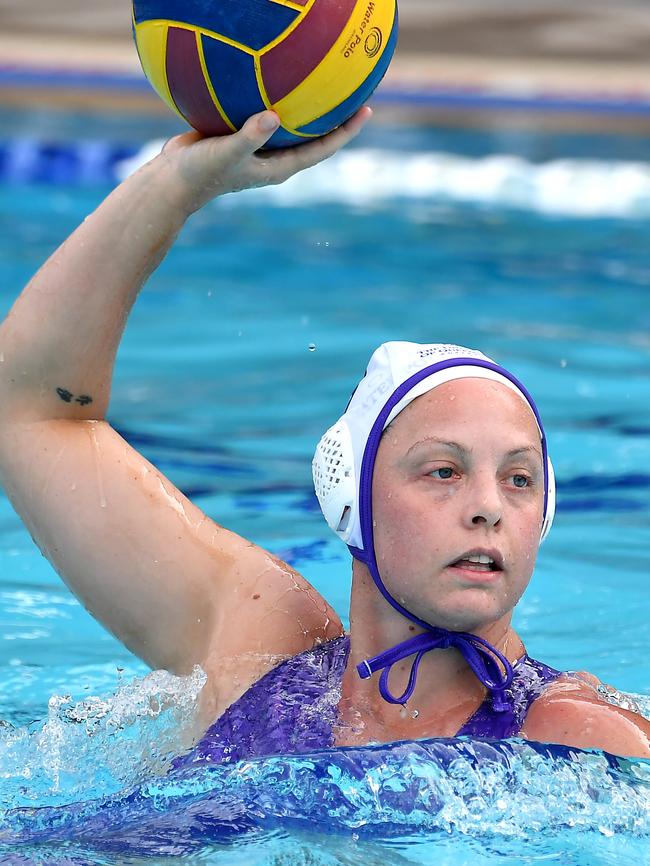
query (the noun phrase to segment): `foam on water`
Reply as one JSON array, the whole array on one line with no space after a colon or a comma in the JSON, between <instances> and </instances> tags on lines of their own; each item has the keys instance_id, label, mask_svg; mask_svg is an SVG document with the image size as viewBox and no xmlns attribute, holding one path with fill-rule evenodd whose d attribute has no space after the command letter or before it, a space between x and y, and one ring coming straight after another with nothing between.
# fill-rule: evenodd
<instances>
[{"instance_id":1,"label":"foam on water","mask_svg":"<svg viewBox=\"0 0 650 866\"><path fill-rule=\"evenodd\" d=\"M93 698L75 704L59 696L51 699L48 721L39 727L3 730L0 742L4 803L0 816L0 854L17 846L63 845L133 856L193 853L210 843L279 832L317 832L372 840L429 839L454 833L471 839L496 840L556 839L558 832L586 832L631 841L650 840L650 761L614 758L601 752L543 745L517 740L497 742L462 739L411 741L379 746L333 749L307 755L272 757L219 766L191 766L169 771L171 753L178 750L178 726L187 728L205 676L197 669L190 677L177 678L160 671L126 684L110 699ZM646 713L648 698L616 694L616 702L636 701Z\"/></svg>"},{"instance_id":2,"label":"foam on water","mask_svg":"<svg viewBox=\"0 0 650 866\"><path fill-rule=\"evenodd\" d=\"M576 159L561 159L539 164L508 154L490 156L478 159L437 152L405 153L376 149L349 149L338 154L325 165L321 164L279 186L239 193L230 201L244 203L252 200L284 206L305 205L321 202L342 203L358 208L378 205L396 199L445 201L526 210L548 215L576 218L643 218L650 215L650 167L649 163ZM155 141L146 146L133 158L117 164L117 179L122 179L159 153L164 141Z\"/></svg>"},{"instance_id":3,"label":"foam on water","mask_svg":"<svg viewBox=\"0 0 650 866\"><path fill-rule=\"evenodd\" d=\"M76 703L66 696L53 695L49 700L47 721L26 727L15 727L5 722L0 729L0 778L2 782L3 803L6 808L52 806L115 793L153 775L164 773L191 730L195 715L197 697L205 682L205 675L198 667L190 677L176 677L164 671L158 671L123 685L116 694L107 698L92 697Z\"/></svg>"},{"instance_id":4,"label":"foam on water","mask_svg":"<svg viewBox=\"0 0 650 866\"><path fill-rule=\"evenodd\" d=\"M331 750L304 756L275 757L220 767L202 767L146 782L126 793L64 808L24 809L5 811L0 828L0 844L50 844L57 841L93 846L94 850L139 854L188 853L211 841L227 841L245 834L286 830L350 835L365 839L404 839L416 834L419 838L456 833L471 837L526 840L536 835L551 838L564 831L643 839L650 837L650 762L614 759L601 753L531 744L516 740L498 743L479 741L433 740L364 748Z\"/></svg>"}]
</instances>

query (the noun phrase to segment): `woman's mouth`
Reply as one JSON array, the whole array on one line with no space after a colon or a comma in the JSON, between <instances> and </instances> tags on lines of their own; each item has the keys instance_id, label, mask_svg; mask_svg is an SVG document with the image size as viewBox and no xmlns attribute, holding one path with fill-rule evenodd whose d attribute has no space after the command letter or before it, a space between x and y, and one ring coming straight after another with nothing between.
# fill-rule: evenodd
<instances>
[{"instance_id":1,"label":"woman's mouth","mask_svg":"<svg viewBox=\"0 0 650 866\"><path fill-rule=\"evenodd\" d=\"M486 574L495 572L499 572L503 570L503 560L500 554L494 550L489 552L471 552L465 553L456 560L451 563L448 567L468 572L479 574Z\"/></svg>"},{"instance_id":2,"label":"woman's mouth","mask_svg":"<svg viewBox=\"0 0 650 866\"><path fill-rule=\"evenodd\" d=\"M461 568L467 570L479 572L491 572L497 570L493 561L491 560L487 561L487 557L481 560L467 559L462 559L453 564L452 567L457 568Z\"/></svg>"}]
</instances>

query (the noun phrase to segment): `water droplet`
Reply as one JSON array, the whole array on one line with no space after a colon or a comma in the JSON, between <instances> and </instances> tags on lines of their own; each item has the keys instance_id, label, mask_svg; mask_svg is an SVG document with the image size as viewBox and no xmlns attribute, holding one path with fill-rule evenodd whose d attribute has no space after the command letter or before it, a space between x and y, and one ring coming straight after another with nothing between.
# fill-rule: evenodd
<instances>
[{"instance_id":1,"label":"water droplet","mask_svg":"<svg viewBox=\"0 0 650 866\"><path fill-rule=\"evenodd\" d=\"M308 348L310 352L313 352L317 349L316 344L312 343L311 342L308 346Z\"/></svg>"},{"instance_id":2,"label":"water droplet","mask_svg":"<svg viewBox=\"0 0 650 866\"><path fill-rule=\"evenodd\" d=\"M568 363L566 359L561 359L560 361L560 365L562 368L566 368Z\"/></svg>"},{"instance_id":3,"label":"water droplet","mask_svg":"<svg viewBox=\"0 0 650 866\"><path fill-rule=\"evenodd\" d=\"M419 716L419 712L417 709L412 712L411 716L413 719L417 719Z\"/></svg>"}]
</instances>

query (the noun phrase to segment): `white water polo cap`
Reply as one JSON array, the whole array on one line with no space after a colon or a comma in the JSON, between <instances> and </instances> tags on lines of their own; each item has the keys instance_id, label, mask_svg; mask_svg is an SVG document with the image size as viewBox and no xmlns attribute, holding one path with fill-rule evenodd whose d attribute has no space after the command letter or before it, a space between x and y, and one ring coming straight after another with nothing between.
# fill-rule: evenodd
<instances>
[{"instance_id":1,"label":"white water polo cap","mask_svg":"<svg viewBox=\"0 0 650 866\"><path fill-rule=\"evenodd\" d=\"M550 531L555 511L555 481L541 418L532 397L524 386L513 375L480 352L460 346L439 344L421 344L394 341L383 344L372 355L366 373L351 398L345 413L322 437L317 447L312 466L316 494L327 523L348 546L355 557L367 562L368 558L374 559L372 521L372 480L376 455L383 431L398 414L419 396L446 382L463 378L480 378L500 382L524 400L535 416L540 434L544 466L544 513L541 534L542 542Z\"/></svg>"}]
</instances>

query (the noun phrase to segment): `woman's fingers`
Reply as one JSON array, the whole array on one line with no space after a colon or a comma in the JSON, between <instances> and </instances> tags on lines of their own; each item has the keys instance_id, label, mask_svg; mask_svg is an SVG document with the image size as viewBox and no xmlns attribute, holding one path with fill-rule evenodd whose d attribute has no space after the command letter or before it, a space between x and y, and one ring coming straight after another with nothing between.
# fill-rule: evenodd
<instances>
[{"instance_id":1,"label":"woman's fingers","mask_svg":"<svg viewBox=\"0 0 650 866\"><path fill-rule=\"evenodd\" d=\"M266 111L249 118L238 132L220 139L224 144L224 151L230 159L240 160L250 156L266 144L280 125L280 119L274 111Z\"/></svg>"},{"instance_id":2,"label":"woman's fingers","mask_svg":"<svg viewBox=\"0 0 650 866\"><path fill-rule=\"evenodd\" d=\"M272 153L264 154L264 163L268 174L272 174L274 182L281 181L302 170L312 166L332 156L356 136L372 115L372 111L368 106L364 106L353 117L329 134L304 144Z\"/></svg>"},{"instance_id":3,"label":"woman's fingers","mask_svg":"<svg viewBox=\"0 0 650 866\"><path fill-rule=\"evenodd\" d=\"M221 193L269 184L278 184L295 174L330 157L357 135L372 114L371 108L364 107L345 123L328 135L291 148L259 152L280 126L280 119L274 111L269 110L250 117L238 132L220 137L205 137L195 132L189 132L171 139L163 149L168 154L178 154L184 176L190 188L189 212L196 210L211 198Z\"/></svg>"},{"instance_id":4,"label":"woman's fingers","mask_svg":"<svg viewBox=\"0 0 650 866\"><path fill-rule=\"evenodd\" d=\"M372 114L372 110L368 106L364 106L351 118L331 133L325 136L294 147L268 153L263 156L271 162L296 164L295 171L308 167L332 155L358 134ZM232 136L227 137L232 155L239 154L240 158L255 153L265 145L280 125L280 119L274 111L266 111L249 118L240 130Z\"/></svg>"}]
</instances>

